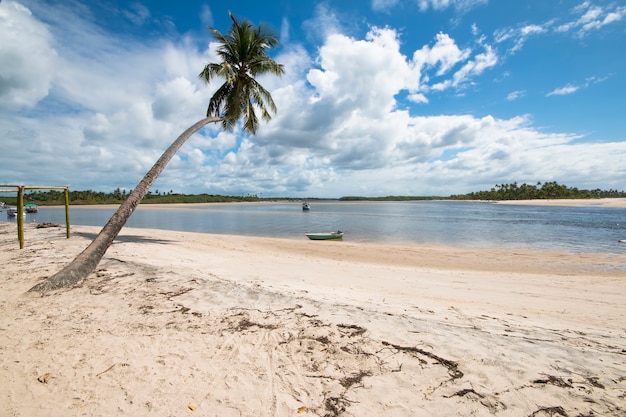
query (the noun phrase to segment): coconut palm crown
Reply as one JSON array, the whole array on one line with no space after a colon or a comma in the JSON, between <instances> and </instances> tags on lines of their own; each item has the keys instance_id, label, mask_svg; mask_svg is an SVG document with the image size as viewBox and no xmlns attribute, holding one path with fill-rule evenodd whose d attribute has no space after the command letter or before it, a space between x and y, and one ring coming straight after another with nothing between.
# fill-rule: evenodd
<instances>
[{"instance_id":1,"label":"coconut palm crown","mask_svg":"<svg viewBox=\"0 0 626 417\"><path fill-rule=\"evenodd\" d=\"M269 92L256 81L255 77L262 74L269 73L280 76L284 73L283 65L277 63L267 55L267 49L276 47L278 43L277 37L260 24L255 28L253 24L246 20L240 22L231 14L232 25L229 33L223 34L214 28L209 27L213 37L219 44L217 52L221 62L207 64L199 76L208 83L215 77L220 77L225 80L210 100L207 112L207 117L213 116L222 118L222 127L226 130L232 130L238 121L243 117L243 129L250 133L256 133L258 126L258 119L254 108L259 107L263 119L268 121L272 118L268 109L276 113L276 106Z\"/></svg>"}]
</instances>

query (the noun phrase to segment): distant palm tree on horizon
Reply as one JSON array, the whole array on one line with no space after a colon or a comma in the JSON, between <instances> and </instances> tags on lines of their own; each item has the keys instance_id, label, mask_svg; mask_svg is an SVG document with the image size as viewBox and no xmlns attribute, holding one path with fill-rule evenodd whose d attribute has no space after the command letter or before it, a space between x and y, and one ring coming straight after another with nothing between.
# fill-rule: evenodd
<instances>
[{"instance_id":1,"label":"distant palm tree on horizon","mask_svg":"<svg viewBox=\"0 0 626 417\"><path fill-rule=\"evenodd\" d=\"M199 76L209 83L215 78L224 78L224 82L210 99L207 111L207 117L195 123L182 133L166 150L117 210L95 239L69 264L60 271L34 286L29 291L44 293L53 290L72 286L92 273L108 249L149 189L181 146L185 143L190 136L209 123L221 122L223 129L231 131L243 117L242 127L246 131L253 134L257 132L259 123L254 107L260 109L263 120L271 120L270 110L276 114L276 106L269 92L256 81L255 77L267 73L281 76L284 72L283 66L270 58L266 50L279 46L278 37L260 25L256 27L245 18L241 23L231 14L232 25L228 34L223 34L213 27L208 28L214 38L218 43L217 53L222 62L207 64Z\"/></svg>"}]
</instances>

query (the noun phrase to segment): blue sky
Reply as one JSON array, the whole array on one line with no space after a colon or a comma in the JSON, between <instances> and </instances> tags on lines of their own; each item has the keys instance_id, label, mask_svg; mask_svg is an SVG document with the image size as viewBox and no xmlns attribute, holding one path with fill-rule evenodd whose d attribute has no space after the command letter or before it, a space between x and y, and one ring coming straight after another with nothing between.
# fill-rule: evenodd
<instances>
[{"instance_id":1,"label":"blue sky","mask_svg":"<svg viewBox=\"0 0 626 417\"><path fill-rule=\"evenodd\" d=\"M67 185L76 190L132 189L167 146L187 127L204 116L209 99L220 83L207 85L197 77L206 63L217 61L207 25L226 33L230 25L228 13L270 26L279 37L282 45L270 54L286 68L284 77L263 77L259 80L272 94L279 110L271 122L262 124L256 136L221 131L219 126L208 126L189 140L155 183L152 191L215 194L308 197L411 195L447 195L487 189L500 183L552 181L581 188L626 189L626 53L626 4L620 1L530 0L349 0L305 1L298 0L170 1L2 0L0 8L0 184Z\"/></svg>"}]
</instances>

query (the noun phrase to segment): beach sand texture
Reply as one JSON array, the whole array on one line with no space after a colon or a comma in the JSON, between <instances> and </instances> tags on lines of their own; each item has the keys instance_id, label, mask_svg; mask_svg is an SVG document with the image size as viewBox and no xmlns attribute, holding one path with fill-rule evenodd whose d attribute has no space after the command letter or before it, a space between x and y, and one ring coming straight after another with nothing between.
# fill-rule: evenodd
<instances>
[{"instance_id":1,"label":"beach sand texture","mask_svg":"<svg viewBox=\"0 0 626 417\"><path fill-rule=\"evenodd\" d=\"M67 263L100 231L98 227L74 226L72 239L65 239L65 229L26 227L26 247L20 251L14 224L0 222L0 415L5 416L564 416L626 416L626 250L612 254L543 253L532 251L467 250L443 247L359 244L348 241L330 242L241 237L125 228L106 254L97 271L77 287L42 297L26 290Z\"/></svg>"}]
</instances>

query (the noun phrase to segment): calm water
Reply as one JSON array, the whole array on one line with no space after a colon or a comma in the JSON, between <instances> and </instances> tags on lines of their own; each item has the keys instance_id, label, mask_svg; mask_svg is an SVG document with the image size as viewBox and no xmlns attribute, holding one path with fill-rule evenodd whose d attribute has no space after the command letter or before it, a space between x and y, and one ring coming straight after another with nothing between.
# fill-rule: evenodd
<instances>
[{"instance_id":1,"label":"calm water","mask_svg":"<svg viewBox=\"0 0 626 417\"><path fill-rule=\"evenodd\" d=\"M299 203L277 203L214 205L190 205L170 210L139 208L131 217L126 226L133 227L225 234L305 239L304 232L341 230L345 232L344 240L364 242L438 244L464 247L481 247L530 248L546 250L563 250L573 252L597 252L622 253L626 251L626 245L617 241L626 238L626 208L588 207L557 207L527 206L466 202L427 202L313 202L311 211L303 212ZM113 209L71 207L71 224L103 226L113 213ZM64 209L41 207L38 214L27 214L26 222L48 222L65 224ZM3 211L0 221L16 221L7 218Z\"/></svg>"}]
</instances>

